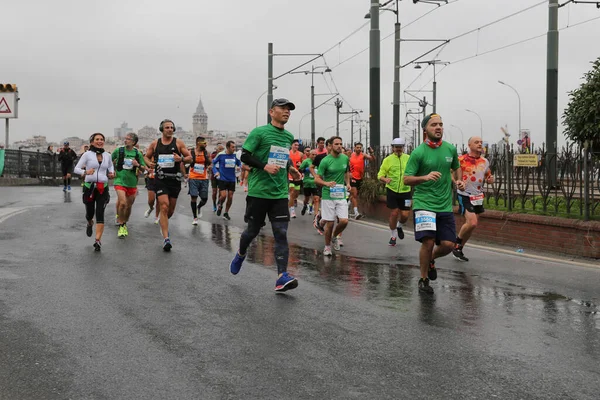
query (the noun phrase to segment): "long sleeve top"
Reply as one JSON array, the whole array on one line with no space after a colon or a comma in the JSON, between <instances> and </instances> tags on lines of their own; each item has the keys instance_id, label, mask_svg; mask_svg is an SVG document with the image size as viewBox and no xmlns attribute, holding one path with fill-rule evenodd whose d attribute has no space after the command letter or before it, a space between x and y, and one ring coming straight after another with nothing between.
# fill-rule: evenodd
<instances>
[{"instance_id":1,"label":"long sleeve top","mask_svg":"<svg viewBox=\"0 0 600 400\"><path fill-rule=\"evenodd\" d=\"M94 173L90 175L85 175L85 182L95 182L108 183L108 173L114 173L114 166L112 161L110 152L106 152L102 153L102 162L99 163L95 152L87 151L81 157L74 169L74 174L83 175L87 169L88 170L95 169Z\"/></svg>"},{"instance_id":2,"label":"long sleeve top","mask_svg":"<svg viewBox=\"0 0 600 400\"><path fill-rule=\"evenodd\" d=\"M235 177L236 166L241 166L240 160L236 157L235 153L230 154L224 153L220 153L213 161L213 173L216 175L218 172L219 174L218 180L229 182L236 182L236 175Z\"/></svg>"}]
</instances>

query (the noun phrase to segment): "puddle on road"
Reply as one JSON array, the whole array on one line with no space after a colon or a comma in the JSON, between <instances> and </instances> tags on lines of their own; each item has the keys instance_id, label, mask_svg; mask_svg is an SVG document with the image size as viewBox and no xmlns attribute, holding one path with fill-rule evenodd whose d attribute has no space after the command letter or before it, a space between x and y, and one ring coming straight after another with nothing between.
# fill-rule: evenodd
<instances>
[{"instance_id":1,"label":"puddle on road","mask_svg":"<svg viewBox=\"0 0 600 400\"><path fill-rule=\"evenodd\" d=\"M344 255L343 250L332 257L323 257L321 247L317 250L290 244L289 255L289 271L300 279L322 286L349 297L365 299L381 306L402 312L414 309L413 302L418 301L424 322L434 325L445 326L458 324L464 327L477 326L492 312L497 315L498 311L507 316L519 315L531 321L536 320L542 323L564 323L573 327L582 326L589 328L589 322L583 319L591 319L593 328L600 331L600 318L597 305L590 301L573 299L557 293L536 291L521 285L484 278L476 274L468 274L462 271L439 268L439 278L433 285L436 291L434 296L424 296L418 292L417 282L420 275L418 266L409 263L400 256L383 259L368 259ZM249 249L247 261L275 270L274 240L271 236L259 235ZM211 224L211 239L218 245L232 252L237 248L241 232L239 228L220 224ZM434 309L435 313L428 313Z\"/></svg>"}]
</instances>

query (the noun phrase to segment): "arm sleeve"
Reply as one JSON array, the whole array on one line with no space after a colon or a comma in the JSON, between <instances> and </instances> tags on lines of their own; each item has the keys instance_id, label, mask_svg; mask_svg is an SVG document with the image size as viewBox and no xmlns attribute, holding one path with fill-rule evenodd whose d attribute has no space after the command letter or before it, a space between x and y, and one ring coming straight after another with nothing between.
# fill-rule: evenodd
<instances>
[{"instance_id":1,"label":"arm sleeve","mask_svg":"<svg viewBox=\"0 0 600 400\"><path fill-rule=\"evenodd\" d=\"M266 164L267 163L264 163L254 156L253 156L251 152L245 148L243 148L242 151L241 157L241 161L245 164L252 167L257 168L262 170Z\"/></svg>"},{"instance_id":2,"label":"arm sleeve","mask_svg":"<svg viewBox=\"0 0 600 400\"><path fill-rule=\"evenodd\" d=\"M77 164L74 168L74 173L78 175L82 175L85 174L85 170L83 168L84 164L85 165L87 157L87 153L84 153L79 160Z\"/></svg>"}]
</instances>

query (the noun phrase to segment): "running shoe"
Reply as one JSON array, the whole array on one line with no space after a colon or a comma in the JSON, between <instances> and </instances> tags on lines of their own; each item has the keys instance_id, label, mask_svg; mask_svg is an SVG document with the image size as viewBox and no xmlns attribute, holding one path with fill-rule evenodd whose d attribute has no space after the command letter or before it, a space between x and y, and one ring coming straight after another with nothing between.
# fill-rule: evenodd
<instances>
[{"instance_id":1,"label":"running shoe","mask_svg":"<svg viewBox=\"0 0 600 400\"><path fill-rule=\"evenodd\" d=\"M194 218L192 224L193 225L198 225L198 219L196 218Z\"/></svg>"},{"instance_id":2,"label":"running shoe","mask_svg":"<svg viewBox=\"0 0 600 400\"><path fill-rule=\"evenodd\" d=\"M358 220L359 220L364 216L360 213L356 213L355 215L355 219Z\"/></svg>"},{"instance_id":3,"label":"running shoe","mask_svg":"<svg viewBox=\"0 0 600 400\"><path fill-rule=\"evenodd\" d=\"M469 260L464 254L462 248L455 247L452 252L455 259L460 260L458 261L468 262Z\"/></svg>"},{"instance_id":4,"label":"running shoe","mask_svg":"<svg viewBox=\"0 0 600 400\"><path fill-rule=\"evenodd\" d=\"M323 251L323 255L326 256L332 256L331 246L325 246Z\"/></svg>"},{"instance_id":5,"label":"running shoe","mask_svg":"<svg viewBox=\"0 0 600 400\"><path fill-rule=\"evenodd\" d=\"M65 185L63 188L63 192L66 192L67 191L67 187Z\"/></svg>"},{"instance_id":6,"label":"running shoe","mask_svg":"<svg viewBox=\"0 0 600 400\"><path fill-rule=\"evenodd\" d=\"M308 206L309 205L305 204L304 205L301 211L301 215L303 215L303 217L306 213Z\"/></svg>"},{"instance_id":7,"label":"running shoe","mask_svg":"<svg viewBox=\"0 0 600 400\"><path fill-rule=\"evenodd\" d=\"M67 187L67 191L70 192L71 191L71 187L69 184Z\"/></svg>"},{"instance_id":8,"label":"running shoe","mask_svg":"<svg viewBox=\"0 0 600 400\"><path fill-rule=\"evenodd\" d=\"M309 204L309 215L313 215L314 209L312 204Z\"/></svg>"},{"instance_id":9,"label":"running shoe","mask_svg":"<svg viewBox=\"0 0 600 400\"><path fill-rule=\"evenodd\" d=\"M157 225L159 224L160 218L158 217L156 217L154 221L154 224Z\"/></svg>"},{"instance_id":10,"label":"running shoe","mask_svg":"<svg viewBox=\"0 0 600 400\"><path fill-rule=\"evenodd\" d=\"M147 209L144 214L144 217L147 218L149 217L151 213L154 209L155 208L151 207Z\"/></svg>"},{"instance_id":11,"label":"running shoe","mask_svg":"<svg viewBox=\"0 0 600 400\"><path fill-rule=\"evenodd\" d=\"M336 237L335 237L331 239L331 243L334 250L336 251L340 251L341 247L339 241L340 240Z\"/></svg>"},{"instance_id":12,"label":"running shoe","mask_svg":"<svg viewBox=\"0 0 600 400\"><path fill-rule=\"evenodd\" d=\"M221 216L222 209L222 205L220 203L216 211L217 216Z\"/></svg>"},{"instance_id":13,"label":"running shoe","mask_svg":"<svg viewBox=\"0 0 600 400\"><path fill-rule=\"evenodd\" d=\"M171 250L172 246L171 242L169 238L166 238L165 240L164 238L163 249L165 252L169 252Z\"/></svg>"},{"instance_id":14,"label":"running shoe","mask_svg":"<svg viewBox=\"0 0 600 400\"><path fill-rule=\"evenodd\" d=\"M319 222L320 221L315 220L314 224L313 224L315 228L318 232L320 235L324 235L325 231L325 230L321 225Z\"/></svg>"},{"instance_id":15,"label":"running shoe","mask_svg":"<svg viewBox=\"0 0 600 400\"><path fill-rule=\"evenodd\" d=\"M241 269L243 262L244 261L246 256L241 256L238 250L233 260L231 261L230 266L230 272L234 275L238 274Z\"/></svg>"},{"instance_id":16,"label":"running shoe","mask_svg":"<svg viewBox=\"0 0 600 400\"><path fill-rule=\"evenodd\" d=\"M392 237L391 237L388 244L390 245L388 246L394 247L396 244L396 238Z\"/></svg>"},{"instance_id":17,"label":"running shoe","mask_svg":"<svg viewBox=\"0 0 600 400\"><path fill-rule=\"evenodd\" d=\"M403 231L403 229L401 225L397 225L397 228L396 228L398 236L399 239L402 240L404 239L405 235Z\"/></svg>"},{"instance_id":18,"label":"running shoe","mask_svg":"<svg viewBox=\"0 0 600 400\"><path fill-rule=\"evenodd\" d=\"M124 232L124 226L120 225L122 226L119 226L118 233L118 237L120 238L124 238L126 236Z\"/></svg>"},{"instance_id":19,"label":"running shoe","mask_svg":"<svg viewBox=\"0 0 600 400\"><path fill-rule=\"evenodd\" d=\"M338 242L340 247L344 247L343 240L342 242L342 238L339 234L337 237L337 242Z\"/></svg>"},{"instance_id":20,"label":"running shoe","mask_svg":"<svg viewBox=\"0 0 600 400\"><path fill-rule=\"evenodd\" d=\"M431 260L428 272L428 276L429 280L433 281L437 279L437 270L435 266L435 260Z\"/></svg>"},{"instance_id":21,"label":"running shoe","mask_svg":"<svg viewBox=\"0 0 600 400\"><path fill-rule=\"evenodd\" d=\"M296 214L295 210L296 209L292 208L290 210L290 216L291 218L295 218L297 217Z\"/></svg>"},{"instance_id":22,"label":"running shoe","mask_svg":"<svg viewBox=\"0 0 600 400\"><path fill-rule=\"evenodd\" d=\"M203 215L202 210L201 208L198 208L198 220L200 217L201 219Z\"/></svg>"},{"instance_id":23,"label":"running shoe","mask_svg":"<svg viewBox=\"0 0 600 400\"><path fill-rule=\"evenodd\" d=\"M93 246L94 247L94 251L99 252L101 251L101 244L100 240L95 240L95 242Z\"/></svg>"},{"instance_id":24,"label":"running shoe","mask_svg":"<svg viewBox=\"0 0 600 400\"><path fill-rule=\"evenodd\" d=\"M277 279L275 289L276 292L284 292L295 288L298 286L298 282L296 278L286 272L283 272L281 276Z\"/></svg>"},{"instance_id":25,"label":"running shoe","mask_svg":"<svg viewBox=\"0 0 600 400\"><path fill-rule=\"evenodd\" d=\"M93 236L92 235L93 225L87 224L86 229L86 235L89 237Z\"/></svg>"},{"instance_id":26,"label":"running shoe","mask_svg":"<svg viewBox=\"0 0 600 400\"><path fill-rule=\"evenodd\" d=\"M213 212L216 212L217 210L217 208L214 204L213 206Z\"/></svg>"},{"instance_id":27,"label":"running shoe","mask_svg":"<svg viewBox=\"0 0 600 400\"><path fill-rule=\"evenodd\" d=\"M223 214L223 218L227 220L231 220L231 219L228 213L226 212Z\"/></svg>"},{"instance_id":28,"label":"running shoe","mask_svg":"<svg viewBox=\"0 0 600 400\"><path fill-rule=\"evenodd\" d=\"M125 236L128 236L128 230L126 224L123 224L123 232Z\"/></svg>"},{"instance_id":29,"label":"running shoe","mask_svg":"<svg viewBox=\"0 0 600 400\"><path fill-rule=\"evenodd\" d=\"M429 285L429 281L431 281L427 278L420 278L418 284L418 288L420 292L428 293L429 294L433 294L434 292L433 288Z\"/></svg>"}]
</instances>

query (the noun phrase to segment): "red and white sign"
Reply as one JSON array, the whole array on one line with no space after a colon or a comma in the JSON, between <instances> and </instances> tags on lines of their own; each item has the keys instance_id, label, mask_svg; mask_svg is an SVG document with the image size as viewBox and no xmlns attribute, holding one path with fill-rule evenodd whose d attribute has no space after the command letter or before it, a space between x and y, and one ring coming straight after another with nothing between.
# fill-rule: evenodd
<instances>
[{"instance_id":1,"label":"red and white sign","mask_svg":"<svg viewBox=\"0 0 600 400\"><path fill-rule=\"evenodd\" d=\"M17 100L18 96L17 93L12 93L0 93L0 119L7 118L18 118L17 105Z\"/></svg>"}]
</instances>

